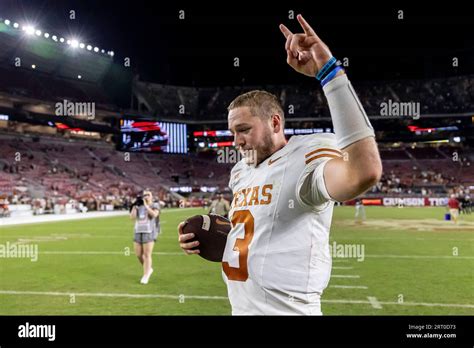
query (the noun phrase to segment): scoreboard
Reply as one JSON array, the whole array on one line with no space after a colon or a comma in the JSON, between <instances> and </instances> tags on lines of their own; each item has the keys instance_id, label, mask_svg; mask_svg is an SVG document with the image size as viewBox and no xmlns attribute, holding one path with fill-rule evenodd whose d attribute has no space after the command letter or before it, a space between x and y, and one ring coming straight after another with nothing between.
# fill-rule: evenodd
<instances>
[{"instance_id":1,"label":"scoreboard","mask_svg":"<svg viewBox=\"0 0 474 348\"><path fill-rule=\"evenodd\" d=\"M137 117L123 117L120 121L120 133L118 149L122 151L147 152L182 153L188 153L187 140L187 124L170 122L161 122L149 118Z\"/></svg>"}]
</instances>

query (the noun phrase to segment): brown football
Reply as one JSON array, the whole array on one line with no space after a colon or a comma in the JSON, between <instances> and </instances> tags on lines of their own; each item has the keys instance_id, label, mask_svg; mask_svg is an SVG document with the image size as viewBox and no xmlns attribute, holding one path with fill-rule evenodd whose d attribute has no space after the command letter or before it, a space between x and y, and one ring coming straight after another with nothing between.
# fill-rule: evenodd
<instances>
[{"instance_id":1,"label":"brown football","mask_svg":"<svg viewBox=\"0 0 474 348\"><path fill-rule=\"evenodd\" d=\"M191 240L187 241L187 243L198 240L200 244L194 249L199 249L200 251L199 255L207 260L215 262L222 262L223 255L227 239L227 236L231 229L231 224L229 220L222 216L214 214L210 214L206 215L198 215L188 218L185 222L183 229L183 234L194 233L195 237Z\"/></svg>"}]
</instances>

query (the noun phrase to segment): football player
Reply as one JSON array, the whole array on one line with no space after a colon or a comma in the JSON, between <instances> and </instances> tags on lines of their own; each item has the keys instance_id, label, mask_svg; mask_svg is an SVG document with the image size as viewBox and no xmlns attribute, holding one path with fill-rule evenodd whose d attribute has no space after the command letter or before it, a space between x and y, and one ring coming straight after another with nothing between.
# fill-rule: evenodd
<instances>
[{"instance_id":1,"label":"football player","mask_svg":"<svg viewBox=\"0 0 474 348\"><path fill-rule=\"evenodd\" d=\"M372 126L347 76L328 48L302 16L297 16L304 33L293 34L284 24L279 26L286 40L287 63L298 72L321 81L329 106L335 132L291 137L287 142L284 133L284 113L276 96L263 91L252 91L239 96L228 107L228 123L237 147L245 154L255 150L255 161L243 159L232 168L229 185L234 194L229 215L233 227L228 236L222 263L223 277L227 285L233 315L321 315L320 298L330 279L331 263L329 236L334 202L353 199L373 186L381 178L382 166ZM197 254L200 250L192 250L199 242L187 242L195 235L191 233L183 234L182 223L178 226L180 246L188 254Z\"/></svg>"}]
</instances>

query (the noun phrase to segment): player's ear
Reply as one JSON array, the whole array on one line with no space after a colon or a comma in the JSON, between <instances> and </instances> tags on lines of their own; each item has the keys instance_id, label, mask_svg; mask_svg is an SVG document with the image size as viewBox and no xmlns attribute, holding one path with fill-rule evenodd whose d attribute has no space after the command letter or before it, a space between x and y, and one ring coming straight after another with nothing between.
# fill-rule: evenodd
<instances>
[{"instance_id":1,"label":"player's ear","mask_svg":"<svg viewBox=\"0 0 474 348\"><path fill-rule=\"evenodd\" d=\"M281 116L277 114L273 114L271 118L272 127L275 133L279 133L282 130L283 126L283 122Z\"/></svg>"}]
</instances>

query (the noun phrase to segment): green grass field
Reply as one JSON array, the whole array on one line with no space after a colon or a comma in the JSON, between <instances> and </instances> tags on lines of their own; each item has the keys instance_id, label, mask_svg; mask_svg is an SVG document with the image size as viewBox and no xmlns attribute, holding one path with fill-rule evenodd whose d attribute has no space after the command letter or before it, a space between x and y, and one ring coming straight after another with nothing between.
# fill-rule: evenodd
<instances>
[{"instance_id":1,"label":"green grass field","mask_svg":"<svg viewBox=\"0 0 474 348\"><path fill-rule=\"evenodd\" d=\"M153 259L155 272L148 285L140 285L141 268L133 252L132 223L127 216L7 227L0 228L0 244L19 242L39 245L39 257L36 262L23 258L0 258L0 315L230 315L230 308L219 264L206 261L197 256L185 256L178 247L176 225L185 218L204 211L200 209L164 210L161 217L163 231L156 244ZM363 224L356 224L353 217L354 207L335 207L330 243L363 245L365 254L364 260L334 258L332 278L323 296L323 314L331 315L474 315L474 215L462 216L459 227L442 220L445 208L404 208L366 207L367 221Z\"/></svg>"}]
</instances>

